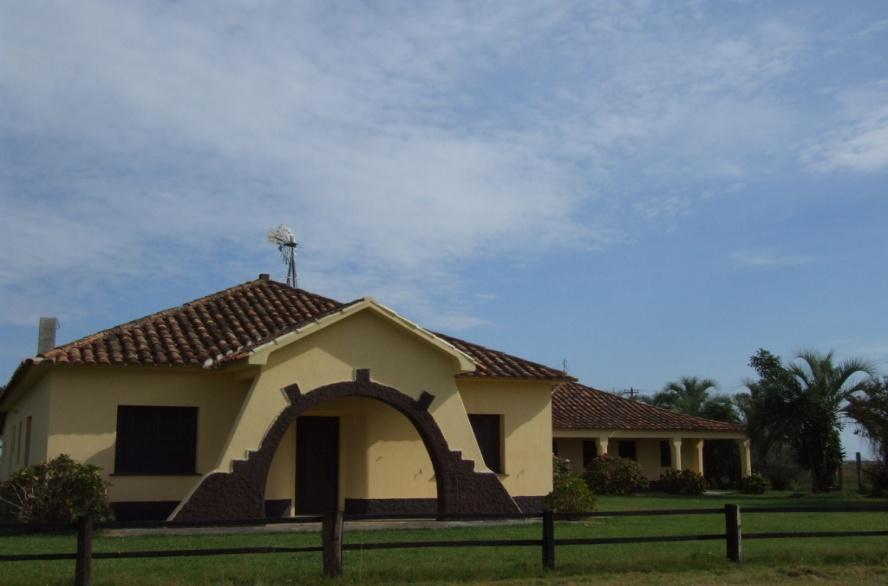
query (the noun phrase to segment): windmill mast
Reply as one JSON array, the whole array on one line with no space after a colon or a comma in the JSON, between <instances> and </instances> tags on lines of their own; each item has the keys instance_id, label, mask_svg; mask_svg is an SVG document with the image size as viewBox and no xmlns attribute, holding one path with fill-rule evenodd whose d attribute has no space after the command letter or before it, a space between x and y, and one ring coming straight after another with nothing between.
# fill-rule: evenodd
<instances>
[{"instance_id":1,"label":"windmill mast","mask_svg":"<svg viewBox=\"0 0 888 586\"><path fill-rule=\"evenodd\" d=\"M268 241L276 245L283 261L288 266L286 281L287 285L293 288L297 288L296 255L296 250L298 244L292 231L287 225L282 225L268 231Z\"/></svg>"},{"instance_id":2,"label":"windmill mast","mask_svg":"<svg viewBox=\"0 0 888 586\"><path fill-rule=\"evenodd\" d=\"M299 245L294 241L288 242L283 245L289 251L289 257L287 261L288 269L286 281L289 286L293 288L297 288L296 256L296 249Z\"/></svg>"}]
</instances>

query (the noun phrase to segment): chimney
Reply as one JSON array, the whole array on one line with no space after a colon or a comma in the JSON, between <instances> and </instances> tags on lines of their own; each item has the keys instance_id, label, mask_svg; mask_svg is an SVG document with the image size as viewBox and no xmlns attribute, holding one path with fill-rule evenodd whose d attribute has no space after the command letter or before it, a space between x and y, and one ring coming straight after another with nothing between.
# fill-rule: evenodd
<instances>
[{"instance_id":1,"label":"chimney","mask_svg":"<svg viewBox=\"0 0 888 586\"><path fill-rule=\"evenodd\" d=\"M55 337L58 326L58 320L54 317L41 317L39 321L39 330L38 337L37 354L41 355L56 347Z\"/></svg>"}]
</instances>

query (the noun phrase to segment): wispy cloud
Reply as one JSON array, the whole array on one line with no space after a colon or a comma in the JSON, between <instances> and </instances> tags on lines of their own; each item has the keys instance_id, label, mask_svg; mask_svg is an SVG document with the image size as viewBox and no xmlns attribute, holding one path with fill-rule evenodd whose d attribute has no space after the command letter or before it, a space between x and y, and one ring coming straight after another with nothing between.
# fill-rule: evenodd
<instances>
[{"instance_id":1,"label":"wispy cloud","mask_svg":"<svg viewBox=\"0 0 888 586\"><path fill-rule=\"evenodd\" d=\"M349 5L347 9L297 3L197 5L84 2L72 5L35 2L11 3L0 21L0 147L10 158L0 169L0 246L6 253L0 263L0 323L33 319L37 312L6 302L36 292L48 276L71 285L65 300L76 308L97 288L142 278L175 279L207 264L237 280L266 269L274 257L262 239L268 227L288 221L305 247L299 264L307 286L346 298L370 293L422 319L439 319L442 304L454 309L451 327L477 326L467 265L485 262L510 263L564 249L593 250L632 240L636 222L689 214L698 200L651 188L680 183L680 193L720 193L788 159L807 121L782 92L787 79L811 60L809 33L794 20L750 15L746 27L733 26L699 3L566 3L555 7L521 3ZM880 165L881 126L871 124L849 148L859 166Z\"/></svg>"},{"instance_id":2,"label":"wispy cloud","mask_svg":"<svg viewBox=\"0 0 888 586\"><path fill-rule=\"evenodd\" d=\"M831 171L837 169L847 169L860 172L878 172L888 169L888 80L866 83L861 87L835 92L835 99L840 109L841 124L835 129L829 131L806 151L804 156L808 164L820 171Z\"/></svg>"},{"instance_id":3,"label":"wispy cloud","mask_svg":"<svg viewBox=\"0 0 888 586\"><path fill-rule=\"evenodd\" d=\"M806 265L818 262L820 260L817 256L802 254L783 254L770 251L738 251L731 254L730 258L736 266L750 268L765 268L792 267Z\"/></svg>"},{"instance_id":4,"label":"wispy cloud","mask_svg":"<svg viewBox=\"0 0 888 586\"><path fill-rule=\"evenodd\" d=\"M861 38L870 38L879 35L888 31L888 19L880 19L870 24L858 33Z\"/></svg>"}]
</instances>

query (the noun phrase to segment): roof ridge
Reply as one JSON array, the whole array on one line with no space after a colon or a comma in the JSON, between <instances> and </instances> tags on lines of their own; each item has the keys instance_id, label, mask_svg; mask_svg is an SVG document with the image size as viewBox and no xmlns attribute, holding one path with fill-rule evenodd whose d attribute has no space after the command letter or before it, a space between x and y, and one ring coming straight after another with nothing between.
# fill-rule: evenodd
<instances>
[{"instance_id":1,"label":"roof ridge","mask_svg":"<svg viewBox=\"0 0 888 586\"><path fill-rule=\"evenodd\" d=\"M87 335L55 347L39 356L49 358L52 353L63 351L67 348L92 341L111 334L124 331L128 328L150 320L166 316L178 311L182 311L190 307L199 307L215 299L223 297L232 292L254 285L265 283L320 299L325 302L342 306L342 302L299 288L293 288L274 280L259 277L199 297L176 306L172 306Z\"/></svg>"},{"instance_id":2,"label":"roof ridge","mask_svg":"<svg viewBox=\"0 0 888 586\"><path fill-rule=\"evenodd\" d=\"M156 311L128 321L124 323L115 325L68 342L64 344L57 346L38 356L47 357L48 354L61 350L67 347L93 340L152 318L163 316L175 311L183 309L222 295L232 291L263 280L259 278L237 284L219 291L212 293L203 296L176 306L169 307L162 310Z\"/></svg>"},{"instance_id":3,"label":"roof ridge","mask_svg":"<svg viewBox=\"0 0 888 586\"><path fill-rule=\"evenodd\" d=\"M291 287L284 283L275 280L267 279L257 279L241 284L242 285L253 283L257 281L261 281L280 288L286 291L296 291L322 300L334 304L342 306L351 304L363 298L344 303L338 300L298 287ZM225 293L222 291L218 293Z\"/></svg>"}]
</instances>

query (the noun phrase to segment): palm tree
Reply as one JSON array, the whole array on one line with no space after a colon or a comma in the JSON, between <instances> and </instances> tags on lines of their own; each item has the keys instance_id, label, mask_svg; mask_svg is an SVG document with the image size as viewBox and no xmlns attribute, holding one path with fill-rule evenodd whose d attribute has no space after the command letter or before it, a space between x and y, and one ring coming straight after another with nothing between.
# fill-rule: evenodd
<instances>
[{"instance_id":1,"label":"palm tree","mask_svg":"<svg viewBox=\"0 0 888 586\"><path fill-rule=\"evenodd\" d=\"M841 464L842 454L839 433L841 427L839 417L844 405L857 393L864 392L870 387L876 375L872 366L866 362L858 359L849 359L835 365L832 350L825 355L814 351L805 351L798 354L798 361L788 366L787 371L795 380L796 388L791 390L792 406L792 441L803 464L811 470L813 492L822 492L829 489Z\"/></svg>"},{"instance_id":2,"label":"palm tree","mask_svg":"<svg viewBox=\"0 0 888 586\"><path fill-rule=\"evenodd\" d=\"M659 393L655 394L652 400L652 404L690 415L701 416L706 412L708 403L714 400L710 395L710 390L717 389L717 384L714 380L706 378L702 379L694 376L683 376L677 381L669 382Z\"/></svg>"},{"instance_id":3,"label":"palm tree","mask_svg":"<svg viewBox=\"0 0 888 586\"><path fill-rule=\"evenodd\" d=\"M849 397L848 404L844 411L849 416L856 421L860 433L869 440L878 456L883 467L888 466L888 376L881 380L874 380L862 394Z\"/></svg>"}]
</instances>

